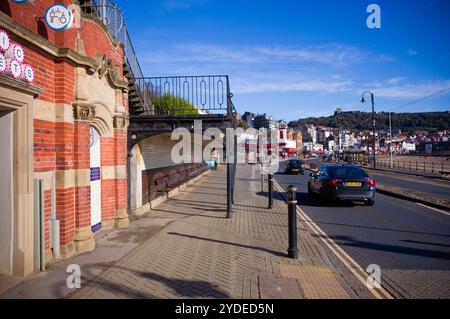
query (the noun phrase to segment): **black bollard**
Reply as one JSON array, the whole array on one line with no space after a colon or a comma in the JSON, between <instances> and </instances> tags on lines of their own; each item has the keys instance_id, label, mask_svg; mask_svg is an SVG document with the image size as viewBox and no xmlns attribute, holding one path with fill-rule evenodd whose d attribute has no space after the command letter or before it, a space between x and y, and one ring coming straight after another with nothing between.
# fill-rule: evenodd
<instances>
[{"instance_id":1,"label":"black bollard","mask_svg":"<svg viewBox=\"0 0 450 319\"><path fill-rule=\"evenodd\" d=\"M296 197L297 189L292 185L287 188L288 196L288 225L289 237L288 235L289 243L288 254L289 258L298 259L297 236L297 215L296 211L297 203Z\"/></svg>"},{"instance_id":2,"label":"black bollard","mask_svg":"<svg viewBox=\"0 0 450 319\"><path fill-rule=\"evenodd\" d=\"M271 209L273 208L273 174L269 174L268 177L268 187L269 195L268 193L269 200L269 204L268 208Z\"/></svg>"}]
</instances>

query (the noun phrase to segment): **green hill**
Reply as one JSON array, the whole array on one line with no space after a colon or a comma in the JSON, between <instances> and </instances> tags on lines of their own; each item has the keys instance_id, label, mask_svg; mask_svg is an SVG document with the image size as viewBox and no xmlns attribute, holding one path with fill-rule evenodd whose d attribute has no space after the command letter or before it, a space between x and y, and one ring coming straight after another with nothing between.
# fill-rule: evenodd
<instances>
[{"instance_id":1,"label":"green hill","mask_svg":"<svg viewBox=\"0 0 450 319\"><path fill-rule=\"evenodd\" d=\"M395 129L400 129L405 132L413 132L414 130L421 129L435 130L450 129L450 111L445 112L435 112L413 113L392 113L392 127ZM312 124L316 126L338 127L338 121L343 128L357 131L362 130L370 130L372 127L372 113L355 111L353 112L343 112L336 116L336 113L330 117L309 118L305 118L289 122L289 127L296 128L301 128L308 124ZM376 120L377 130L389 130L389 116L387 112L376 113Z\"/></svg>"}]
</instances>

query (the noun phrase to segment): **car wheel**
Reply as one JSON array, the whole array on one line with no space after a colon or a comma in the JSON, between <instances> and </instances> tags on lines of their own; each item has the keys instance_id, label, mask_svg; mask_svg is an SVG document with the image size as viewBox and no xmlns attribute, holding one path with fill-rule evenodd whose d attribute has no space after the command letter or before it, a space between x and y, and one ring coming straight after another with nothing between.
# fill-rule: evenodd
<instances>
[{"instance_id":1,"label":"car wheel","mask_svg":"<svg viewBox=\"0 0 450 319\"><path fill-rule=\"evenodd\" d=\"M309 196L314 197L316 197L316 195L312 190L309 184L308 185L308 192Z\"/></svg>"},{"instance_id":2,"label":"car wheel","mask_svg":"<svg viewBox=\"0 0 450 319\"><path fill-rule=\"evenodd\" d=\"M370 199L366 201L365 202L365 206L374 206L375 201L371 199Z\"/></svg>"}]
</instances>

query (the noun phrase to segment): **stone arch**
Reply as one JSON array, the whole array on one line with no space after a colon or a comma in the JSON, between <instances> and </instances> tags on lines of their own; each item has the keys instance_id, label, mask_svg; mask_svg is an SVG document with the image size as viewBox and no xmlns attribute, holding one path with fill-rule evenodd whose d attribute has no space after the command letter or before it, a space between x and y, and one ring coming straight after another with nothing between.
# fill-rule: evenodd
<instances>
[{"instance_id":1,"label":"stone arch","mask_svg":"<svg viewBox=\"0 0 450 319\"><path fill-rule=\"evenodd\" d=\"M109 109L106 105L100 102L87 102L85 103L78 103L74 104L74 117L76 121L81 121L86 122L96 128L99 133L101 137L114 137L114 119L113 115Z\"/></svg>"},{"instance_id":2,"label":"stone arch","mask_svg":"<svg viewBox=\"0 0 450 319\"><path fill-rule=\"evenodd\" d=\"M107 106L102 103L97 102L90 103L95 107L93 119L90 122L91 125L97 129L101 137L108 136L114 136L114 132L113 115Z\"/></svg>"}]
</instances>

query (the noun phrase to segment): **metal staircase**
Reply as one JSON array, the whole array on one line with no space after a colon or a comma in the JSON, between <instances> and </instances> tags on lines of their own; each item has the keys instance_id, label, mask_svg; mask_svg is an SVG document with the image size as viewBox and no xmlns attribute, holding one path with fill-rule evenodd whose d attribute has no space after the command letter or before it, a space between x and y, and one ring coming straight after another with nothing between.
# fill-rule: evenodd
<instances>
[{"instance_id":1,"label":"metal staircase","mask_svg":"<svg viewBox=\"0 0 450 319\"><path fill-rule=\"evenodd\" d=\"M144 87L139 87L135 79L144 77L129 35L121 12L112 0L79 0L78 2L83 12L94 16L102 21L113 37L124 45L123 74L128 79L129 109L131 115L138 115L147 112L152 108L144 103L143 95Z\"/></svg>"}]
</instances>

